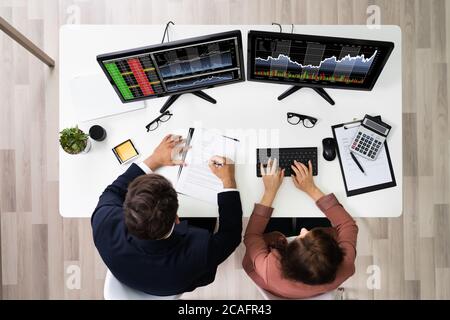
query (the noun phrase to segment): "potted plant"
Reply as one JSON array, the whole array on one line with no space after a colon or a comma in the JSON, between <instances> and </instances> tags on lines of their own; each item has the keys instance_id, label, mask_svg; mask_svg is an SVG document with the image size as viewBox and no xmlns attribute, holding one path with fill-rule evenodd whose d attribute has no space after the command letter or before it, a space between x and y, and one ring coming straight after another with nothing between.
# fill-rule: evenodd
<instances>
[{"instance_id":1,"label":"potted plant","mask_svg":"<svg viewBox=\"0 0 450 320\"><path fill-rule=\"evenodd\" d=\"M91 145L89 140L89 136L76 126L77 127L67 128L60 132L59 142L64 151L70 154L74 154L85 153L89 151Z\"/></svg>"}]
</instances>

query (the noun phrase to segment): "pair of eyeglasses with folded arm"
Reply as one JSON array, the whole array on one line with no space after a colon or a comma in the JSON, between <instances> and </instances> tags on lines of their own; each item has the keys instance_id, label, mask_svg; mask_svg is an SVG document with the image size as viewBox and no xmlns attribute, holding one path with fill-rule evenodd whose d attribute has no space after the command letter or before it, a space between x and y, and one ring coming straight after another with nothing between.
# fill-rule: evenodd
<instances>
[{"instance_id":1,"label":"pair of eyeglasses with folded arm","mask_svg":"<svg viewBox=\"0 0 450 320\"><path fill-rule=\"evenodd\" d=\"M147 132L156 130L159 126L159 123L162 122L166 122L170 119L173 114L168 111L166 111L159 116L148 124L146 126Z\"/></svg>"},{"instance_id":2,"label":"pair of eyeglasses with folded arm","mask_svg":"<svg viewBox=\"0 0 450 320\"><path fill-rule=\"evenodd\" d=\"M307 128L311 128L314 127L318 120L319 119L309 116L295 113L289 112L287 114L287 122L293 125L296 125L302 122L303 126Z\"/></svg>"}]
</instances>

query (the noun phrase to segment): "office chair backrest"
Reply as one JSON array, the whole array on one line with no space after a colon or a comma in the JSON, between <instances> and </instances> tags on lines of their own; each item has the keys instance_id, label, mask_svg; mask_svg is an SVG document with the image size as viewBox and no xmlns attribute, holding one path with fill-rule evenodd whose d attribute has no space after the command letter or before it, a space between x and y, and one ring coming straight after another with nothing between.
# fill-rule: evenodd
<instances>
[{"instance_id":1,"label":"office chair backrest","mask_svg":"<svg viewBox=\"0 0 450 320\"><path fill-rule=\"evenodd\" d=\"M313 297L300 299L291 299L294 300L335 300L336 298L336 292L334 291L330 291ZM285 298L274 295L266 290L261 288L258 285L257 288L260 293L264 299L265 300L285 300L290 298Z\"/></svg>"},{"instance_id":2,"label":"office chair backrest","mask_svg":"<svg viewBox=\"0 0 450 320\"><path fill-rule=\"evenodd\" d=\"M107 270L104 287L104 299L107 300L175 300L180 299L181 295L182 294L170 296L156 296L145 293L131 288L123 284L118 280L114 276L109 270Z\"/></svg>"},{"instance_id":3,"label":"office chair backrest","mask_svg":"<svg viewBox=\"0 0 450 320\"><path fill-rule=\"evenodd\" d=\"M264 300L341 300L344 298L343 293L344 289L342 288L338 288L337 290L333 290L313 297L300 299L291 299L277 296L264 289L260 287L251 279L248 276L242 268L242 271L245 276L257 289L259 293L260 293Z\"/></svg>"}]
</instances>

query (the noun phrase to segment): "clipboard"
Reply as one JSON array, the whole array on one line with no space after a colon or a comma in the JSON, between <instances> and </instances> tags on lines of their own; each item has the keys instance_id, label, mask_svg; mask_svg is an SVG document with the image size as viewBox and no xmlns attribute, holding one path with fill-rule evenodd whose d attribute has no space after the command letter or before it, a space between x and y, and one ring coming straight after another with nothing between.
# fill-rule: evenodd
<instances>
[{"instance_id":1,"label":"clipboard","mask_svg":"<svg viewBox=\"0 0 450 320\"><path fill-rule=\"evenodd\" d=\"M354 162L350 160L350 151L348 147L352 134L356 131L362 120L358 120L347 123L344 123L332 126L333 136L337 143L337 153L338 157L347 197L358 195L383 189L394 187L397 185L388 147L387 141L385 141L383 150L375 161L358 158L368 175L364 176Z\"/></svg>"}]
</instances>

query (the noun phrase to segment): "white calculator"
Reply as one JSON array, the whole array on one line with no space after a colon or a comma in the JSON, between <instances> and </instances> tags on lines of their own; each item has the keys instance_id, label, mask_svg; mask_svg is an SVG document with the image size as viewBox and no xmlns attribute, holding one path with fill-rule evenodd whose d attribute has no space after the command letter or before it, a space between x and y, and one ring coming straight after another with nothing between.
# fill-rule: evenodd
<instances>
[{"instance_id":1,"label":"white calculator","mask_svg":"<svg viewBox=\"0 0 450 320\"><path fill-rule=\"evenodd\" d=\"M382 121L380 116L373 117L366 114L351 144L350 148L352 152L370 160L375 160L380 152L389 133L392 127Z\"/></svg>"}]
</instances>

